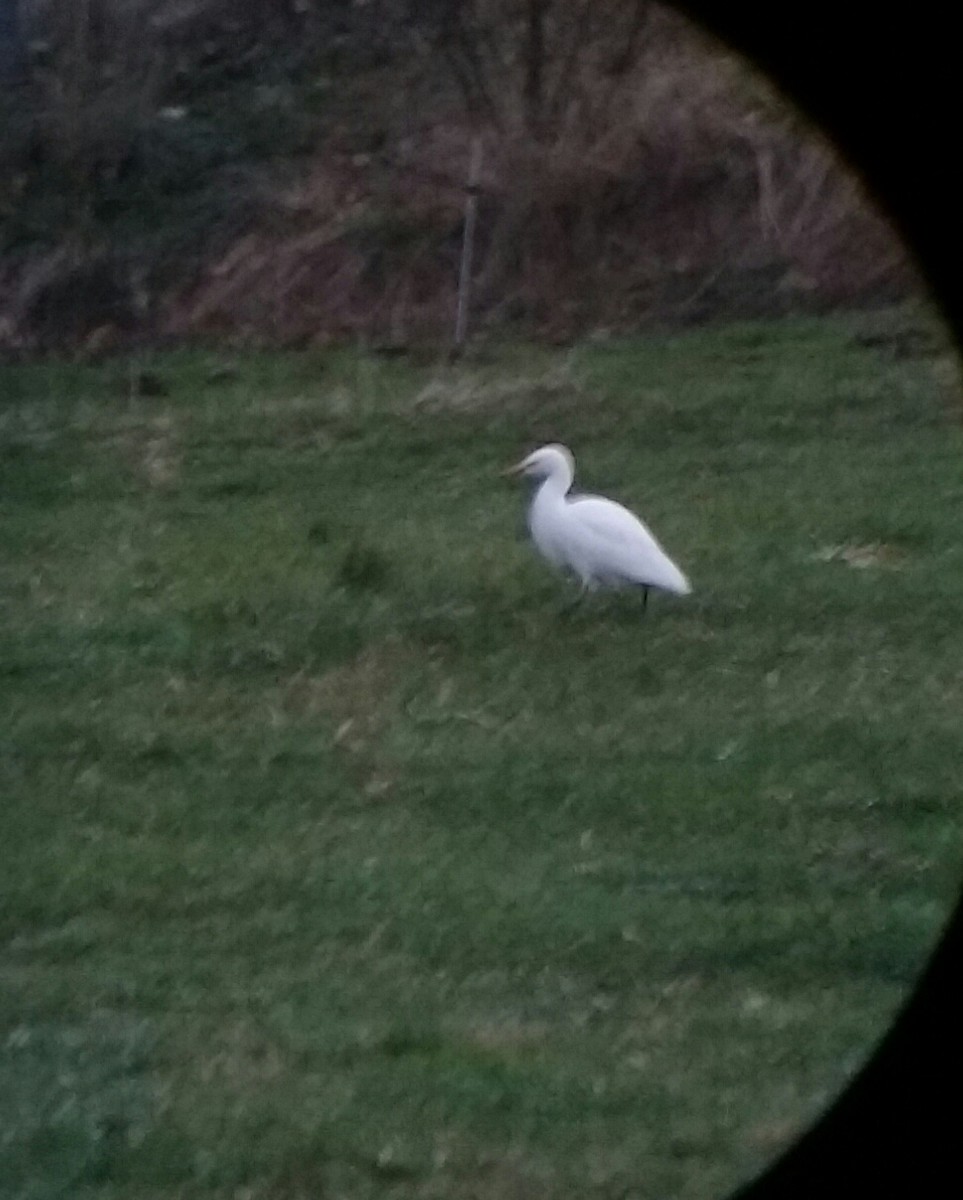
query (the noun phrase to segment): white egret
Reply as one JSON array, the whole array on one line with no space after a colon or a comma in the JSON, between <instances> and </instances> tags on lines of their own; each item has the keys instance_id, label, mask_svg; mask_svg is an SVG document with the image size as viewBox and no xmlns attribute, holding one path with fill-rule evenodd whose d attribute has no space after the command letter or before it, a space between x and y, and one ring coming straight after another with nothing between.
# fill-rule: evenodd
<instances>
[{"instance_id":1,"label":"white egret","mask_svg":"<svg viewBox=\"0 0 963 1200\"><path fill-rule=\"evenodd\" d=\"M625 507L608 499L590 495L568 496L574 477L574 457L565 445L553 444L539 448L505 473L523 475L539 482L532 500L527 521L536 548L549 562L574 574L581 581L582 593L602 585L613 587L632 585L643 587L643 609L651 587L683 596L691 592L690 583L678 566L670 559L647 526Z\"/></svg>"}]
</instances>

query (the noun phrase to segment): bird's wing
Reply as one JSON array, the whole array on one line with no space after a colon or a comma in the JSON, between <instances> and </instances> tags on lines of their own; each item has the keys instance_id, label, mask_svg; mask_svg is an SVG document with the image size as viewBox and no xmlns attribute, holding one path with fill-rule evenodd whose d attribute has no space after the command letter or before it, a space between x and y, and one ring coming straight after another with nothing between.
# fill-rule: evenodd
<instances>
[{"instance_id":1,"label":"bird's wing","mask_svg":"<svg viewBox=\"0 0 963 1200\"><path fill-rule=\"evenodd\" d=\"M581 496L570 501L568 509L582 554L591 560L597 574L601 577L608 575L685 594L690 590L688 582L683 574L667 555L648 527L628 509L612 501L597 496Z\"/></svg>"},{"instance_id":2,"label":"bird's wing","mask_svg":"<svg viewBox=\"0 0 963 1200\"><path fill-rule=\"evenodd\" d=\"M601 539L628 545L646 545L663 553L660 544L646 524L625 507L611 500L591 495L580 495L570 500L570 509L579 522Z\"/></svg>"}]
</instances>

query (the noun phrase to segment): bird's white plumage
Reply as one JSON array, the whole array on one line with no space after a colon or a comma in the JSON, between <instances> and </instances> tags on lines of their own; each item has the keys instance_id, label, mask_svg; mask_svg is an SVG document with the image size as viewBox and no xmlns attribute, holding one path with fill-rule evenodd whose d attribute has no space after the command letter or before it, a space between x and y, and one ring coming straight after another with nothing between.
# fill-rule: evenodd
<instances>
[{"instance_id":1,"label":"bird's white plumage","mask_svg":"<svg viewBox=\"0 0 963 1200\"><path fill-rule=\"evenodd\" d=\"M540 481L529 510L529 528L536 547L543 556L558 567L569 570L579 578L583 587L636 585L661 589L680 595L687 595L692 589L685 575L668 556L647 526L625 507L610 500L595 496L568 496L574 477L574 458L565 446L549 445L534 451L513 470Z\"/></svg>"}]
</instances>

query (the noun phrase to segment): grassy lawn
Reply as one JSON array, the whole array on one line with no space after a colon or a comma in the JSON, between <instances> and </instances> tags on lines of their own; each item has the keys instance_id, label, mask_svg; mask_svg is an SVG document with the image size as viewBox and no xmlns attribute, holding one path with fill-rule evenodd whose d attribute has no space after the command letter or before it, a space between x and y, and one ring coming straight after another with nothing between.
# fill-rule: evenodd
<instances>
[{"instance_id":1,"label":"grassy lawn","mask_svg":"<svg viewBox=\"0 0 963 1200\"><path fill-rule=\"evenodd\" d=\"M0 1195L13 1198L478 1198L711 1198L749 1179L821 1111L865 1060L910 989L954 901L959 872L963 449L951 355L927 331L907 340L903 313L751 325L557 351L501 346L484 362L428 367L337 350L310 356L177 352L148 362L159 396L131 398L123 365L4 367L2 379L2 746L0 828ZM566 440L578 456L579 482L637 508L694 582L689 599L600 596L566 612L567 586L536 559L523 534L524 492L497 472L543 440Z\"/></svg>"}]
</instances>

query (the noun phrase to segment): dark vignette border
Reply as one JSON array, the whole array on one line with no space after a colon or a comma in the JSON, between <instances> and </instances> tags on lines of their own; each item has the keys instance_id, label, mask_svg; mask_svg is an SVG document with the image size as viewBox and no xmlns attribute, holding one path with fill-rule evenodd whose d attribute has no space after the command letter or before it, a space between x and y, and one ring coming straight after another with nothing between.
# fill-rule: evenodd
<instances>
[{"instance_id":1,"label":"dark vignette border","mask_svg":"<svg viewBox=\"0 0 963 1200\"><path fill-rule=\"evenodd\" d=\"M758 64L830 136L892 220L914 256L959 345L963 337L963 174L958 161L963 55L950 6L927 0L904 7L812 0L790 6L741 0L690 0L676 6ZM738 1191L737 1200L859 1198L901 1193L921 1199L944 1191L947 1181L960 1177L960 1076L963 1069L963 901L948 923L937 949L895 1023L880 1042L872 1059L827 1114L760 1178Z\"/></svg>"}]
</instances>

